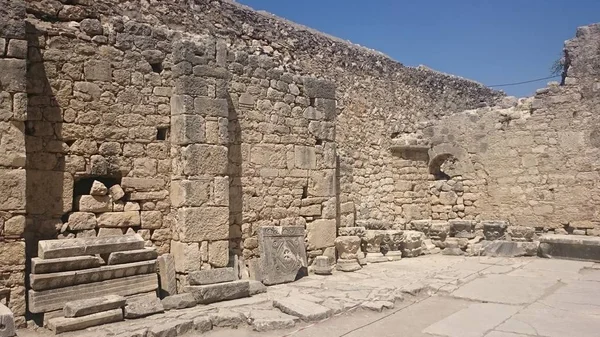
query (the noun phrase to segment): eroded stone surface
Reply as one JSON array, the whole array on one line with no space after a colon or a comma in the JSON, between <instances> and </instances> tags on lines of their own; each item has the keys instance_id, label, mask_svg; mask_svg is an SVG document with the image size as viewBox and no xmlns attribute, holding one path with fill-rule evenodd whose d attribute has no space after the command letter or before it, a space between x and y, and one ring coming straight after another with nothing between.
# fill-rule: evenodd
<instances>
[{"instance_id":1,"label":"eroded stone surface","mask_svg":"<svg viewBox=\"0 0 600 337\"><path fill-rule=\"evenodd\" d=\"M262 249L261 266L261 281L268 285L294 281L299 277L306 275L307 262L304 241L304 228L295 226L287 227L263 227L259 228L259 244Z\"/></svg>"}]
</instances>

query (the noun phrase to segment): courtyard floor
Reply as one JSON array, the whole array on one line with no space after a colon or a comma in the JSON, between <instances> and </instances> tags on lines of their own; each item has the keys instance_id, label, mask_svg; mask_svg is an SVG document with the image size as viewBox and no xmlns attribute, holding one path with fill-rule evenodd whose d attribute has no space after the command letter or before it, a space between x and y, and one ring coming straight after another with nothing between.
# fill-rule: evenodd
<instances>
[{"instance_id":1,"label":"courtyard floor","mask_svg":"<svg viewBox=\"0 0 600 337\"><path fill-rule=\"evenodd\" d=\"M111 324L74 333L67 333L62 336L157 336L262 337L289 336L300 337L319 336L332 337L387 336L514 337L535 336L558 337L572 336L585 337L600 336L600 263L528 258L459 257L439 255L432 255L392 262L368 265L360 271L349 273L335 272L330 276L311 275L293 283L269 287L267 292L248 298L169 312L143 319ZM316 304L315 314L319 322L303 323L273 307L273 303L286 298L293 301L300 299ZM42 336L49 332L22 330L18 336ZM208 319L216 326L210 331L201 333L193 328L202 330ZM252 329L272 329L276 330L256 332Z\"/></svg>"}]
</instances>

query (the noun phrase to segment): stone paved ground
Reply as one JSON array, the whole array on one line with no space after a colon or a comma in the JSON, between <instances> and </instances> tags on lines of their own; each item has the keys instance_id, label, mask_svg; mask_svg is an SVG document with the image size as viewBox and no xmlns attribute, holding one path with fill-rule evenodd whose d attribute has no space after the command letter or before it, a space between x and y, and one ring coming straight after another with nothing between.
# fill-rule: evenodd
<instances>
[{"instance_id":1,"label":"stone paved ground","mask_svg":"<svg viewBox=\"0 0 600 337\"><path fill-rule=\"evenodd\" d=\"M253 337L292 336L296 337L325 336L330 337L387 336L512 337L535 336L559 337L568 336L598 336L600 329L600 264L585 262L531 258L517 258L458 257L436 255L370 265L360 271L352 273L335 273L331 276L311 276L290 284L269 287L267 293L245 299L169 312L144 319L113 324L63 336L146 336L168 336ZM273 303L296 301L300 298L311 303L311 313L319 322L305 323L274 308ZM22 331L20 336L41 336L42 332ZM219 325L207 332L199 332L210 324ZM252 329L275 330L258 332Z\"/></svg>"}]
</instances>

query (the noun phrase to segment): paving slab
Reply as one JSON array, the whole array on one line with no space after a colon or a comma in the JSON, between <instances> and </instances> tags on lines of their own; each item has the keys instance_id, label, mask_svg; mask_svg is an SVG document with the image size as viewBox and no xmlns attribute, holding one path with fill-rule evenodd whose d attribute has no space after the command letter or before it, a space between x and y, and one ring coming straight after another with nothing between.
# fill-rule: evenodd
<instances>
[{"instance_id":1,"label":"paving slab","mask_svg":"<svg viewBox=\"0 0 600 337\"><path fill-rule=\"evenodd\" d=\"M540 279L503 275L488 275L474 280L462 286L457 290L451 293L451 296L473 300L477 301L510 304L528 304L533 302L543 296L550 287L554 286L558 282L555 280Z\"/></svg>"},{"instance_id":2,"label":"paving slab","mask_svg":"<svg viewBox=\"0 0 600 337\"><path fill-rule=\"evenodd\" d=\"M298 317L288 315L277 310L273 309L274 310L253 310L248 318L251 323L253 330L261 332L263 331L278 330L290 328L294 327L296 323L300 321Z\"/></svg>"},{"instance_id":3,"label":"paving slab","mask_svg":"<svg viewBox=\"0 0 600 337\"><path fill-rule=\"evenodd\" d=\"M567 336L588 337L597 337L600 326L600 316L596 315L573 312L559 308L555 308L539 303L535 303L523 310L495 328L495 330L529 335L551 337L563 337Z\"/></svg>"},{"instance_id":4,"label":"paving slab","mask_svg":"<svg viewBox=\"0 0 600 337\"><path fill-rule=\"evenodd\" d=\"M305 321L317 321L328 317L332 314L332 310L326 307L313 302L307 301L298 297L288 297L286 298L278 299L273 302L273 307L280 309L284 313L298 317Z\"/></svg>"},{"instance_id":5,"label":"paving slab","mask_svg":"<svg viewBox=\"0 0 600 337\"><path fill-rule=\"evenodd\" d=\"M482 337L485 333L501 323L519 311L523 307L503 304L489 303L476 303L437 322L424 329L423 332L436 335L455 337Z\"/></svg>"}]
</instances>

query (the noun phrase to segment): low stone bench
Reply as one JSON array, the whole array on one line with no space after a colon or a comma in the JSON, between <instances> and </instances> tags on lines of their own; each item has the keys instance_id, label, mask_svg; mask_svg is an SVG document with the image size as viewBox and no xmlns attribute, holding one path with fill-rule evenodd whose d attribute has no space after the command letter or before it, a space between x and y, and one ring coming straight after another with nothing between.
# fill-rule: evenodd
<instances>
[{"instance_id":1,"label":"low stone bench","mask_svg":"<svg viewBox=\"0 0 600 337\"><path fill-rule=\"evenodd\" d=\"M557 258L589 261L600 262L600 237L595 237L576 235L558 235L545 235L540 238L539 255L548 258Z\"/></svg>"}]
</instances>

